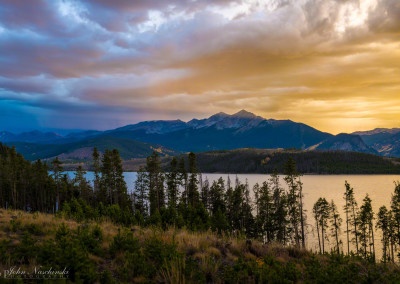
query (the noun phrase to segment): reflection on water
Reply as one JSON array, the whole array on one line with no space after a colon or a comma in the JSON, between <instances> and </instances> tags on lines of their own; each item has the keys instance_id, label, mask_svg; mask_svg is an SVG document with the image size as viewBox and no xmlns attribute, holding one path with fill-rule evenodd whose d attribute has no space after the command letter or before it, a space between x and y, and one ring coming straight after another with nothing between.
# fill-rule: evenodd
<instances>
[{"instance_id":1,"label":"reflection on water","mask_svg":"<svg viewBox=\"0 0 400 284\"><path fill-rule=\"evenodd\" d=\"M346 179L354 189L356 198L359 205L361 205L363 199L367 193L370 195L374 212L377 213L380 206L385 205L390 208L391 196L394 190L394 181L400 180L400 175L307 175L300 177L303 183L304 203L309 226L308 227L307 242L308 248L317 251L318 247L316 232L314 229L314 221L311 214L313 205L319 197L325 197L329 202L333 199L338 207L343 220L342 225L342 233L341 238L344 243L346 241L345 232L345 217L343 209L344 203L343 195L345 190L344 184ZM238 175L229 175L233 183L237 176L241 182L247 181L251 189L256 182L260 183L269 179L270 175L254 174L238 174ZM132 191L136 177L136 173L127 171L124 175L129 191ZM377 259L381 258L381 242L380 244L381 235L379 231L375 235L375 242ZM228 174L203 174L203 179L207 178L211 182L221 177L227 180ZM93 173L88 171L87 176L89 180L93 180ZM281 177L281 186L286 187L282 177ZM69 177L73 177L73 172L68 172Z\"/></svg>"}]
</instances>

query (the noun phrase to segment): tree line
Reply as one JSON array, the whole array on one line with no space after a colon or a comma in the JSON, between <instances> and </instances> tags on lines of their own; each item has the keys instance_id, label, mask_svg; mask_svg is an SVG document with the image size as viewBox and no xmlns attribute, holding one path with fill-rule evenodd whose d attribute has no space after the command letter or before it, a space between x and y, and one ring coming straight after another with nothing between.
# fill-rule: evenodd
<instances>
[{"instance_id":1,"label":"tree line","mask_svg":"<svg viewBox=\"0 0 400 284\"><path fill-rule=\"evenodd\" d=\"M221 178L211 182L198 172L195 153L189 153L187 159L173 157L167 170L162 170L159 155L155 152L146 159L146 166L138 170L133 192L128 195L127 186L124 179L121 159L117 150L107 150L102 154L94 147L93 156L94 179L92 184L85 177L86 172L79 166L75 172L74 178L69 178L63 171L62 163L57 157L49 164L38 160L32 163L26 160L12 148L0 144L0 205L5 208L54 213L81 220L109 218L113 221L128 226L135 224L143 226L156 225L165 229L173 226L179 228L185 227L190 230L212 230L218 233L241 234L251 238L261 239L266 243L278 243L305 248L308 224L305 213L303 201L303 185L294 160L289 157L284 168L284 187L276 170L263 184L256 183L251 190L247 182ZM400 184L396 182L390 210L383 205L376 215L372 209L372 201L368 195L364 199L362 205L358 207L353 189L349 183L345 182L344 201L344 222L334 201L329 202L324 198L319 198L313 207L313 212L320 253L328 252L326 241L330 240L334 245L329 249L334 253L360 256L375 261L375 248L374 233L378 228L382 233L382 261L394 261L400 244ZM341 230L344 224L346 241L341 240ZM355 248L350 251L350 245Z\"/></svg>"}]
</instances>

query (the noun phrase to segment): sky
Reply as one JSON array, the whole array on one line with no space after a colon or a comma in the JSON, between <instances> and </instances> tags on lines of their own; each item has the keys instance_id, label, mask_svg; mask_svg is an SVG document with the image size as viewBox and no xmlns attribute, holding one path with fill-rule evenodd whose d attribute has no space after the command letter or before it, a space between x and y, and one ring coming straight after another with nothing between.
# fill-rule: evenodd
<instances>
[{"instance_id":1,"label":"sky","mask_svg":"<svg viewBox=\"0 0 400 284\"><path fill-rule=\"evenodd\" d=\"M0 130L18 131L49 128L74 129L108 129L145 120L204 118L218 112L234 113L244 109L266 118L294 120L333 134L384 127L400 127L400 0L394 0L197 0L91 0L81 1L59 0L0 0Z\"/></svg>"}]
</instances>

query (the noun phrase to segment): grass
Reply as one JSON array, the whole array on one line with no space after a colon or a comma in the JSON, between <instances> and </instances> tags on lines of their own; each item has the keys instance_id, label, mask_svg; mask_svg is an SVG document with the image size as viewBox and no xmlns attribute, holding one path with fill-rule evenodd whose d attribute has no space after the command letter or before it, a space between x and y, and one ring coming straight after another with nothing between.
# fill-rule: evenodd
<instances>
[{"instance_id":1,"label":"grass","mask_svg":"<svg viewBox=\"0 0 400 284\"><path fill-rule=\"evenodd\" d=\"M97 224L93 222L81 223L48 214L29 213L2 209L0 213L0 242L7 253L2 254L3 259L0 263L0 270L8 269L12 264L27 267L34 265L41 265L39 256L33 255L24 255L20 250L26 243L26 234L31 235L34 241L32 245L37 249L56 239L60 227L63 223L72 232L74 237L82 240L82 230L93 230L97 225L101 228L102 236L98 243L99 248L87 249L88 266L95 270L84 282L93 282L112 283L114 280L118 282L134 282L189 283L194 282L205 283L238 283L242 282L259 283L299 283L303 282L316 283L332 283L347 273L351 277L355 278L354 283L361 283L370 279L372 284L393 279L393 283L400 279L400 270L397 264L370 264L358 259L342 257L336 258L331 255L318 255L306 250L274 244L266 245L256 240L250 242L241 236L219 235L212 232L190 232L186 230L176 230L172 228L165 231L158 228L143 228L139 227L125 228L106 221Z\"/></svg>"}]
</instances>

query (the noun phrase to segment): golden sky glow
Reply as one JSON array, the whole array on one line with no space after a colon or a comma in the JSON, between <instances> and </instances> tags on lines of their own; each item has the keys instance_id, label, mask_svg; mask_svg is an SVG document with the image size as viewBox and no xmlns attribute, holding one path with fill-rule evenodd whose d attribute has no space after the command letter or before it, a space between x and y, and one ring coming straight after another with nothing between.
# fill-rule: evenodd
<instances>
[{"instance_id":1,"label":"golden sky glow","mask_svg":"<svg viewBox=\"0 0 400 284\"><path fill-rule=\"evenodd\" d=\"M0 97L3 101L3 107L14 107L41 126L52 127L109 128L142 120L203 118L220 111L231 113L244 109L266 118L287 119L305 123L320 130L335 133L372 129L378 127L400 127L400 0L329 0L209 1L93 1L86 2L63 1L51 3L41 0L42 6L36 6L38 16L45 14L41 20L32 16L12 22L4 16L0 17L0 51L11 64L8 68L0 67ZM22 13L26 7L6 0L5 10ZM25 42L26 48L11 48ZM63 31L66 21L69 29ZM44 13L48 8L53 14ZM22 30L25 34L15 35Z\"/></svg>"}]
</instances>

